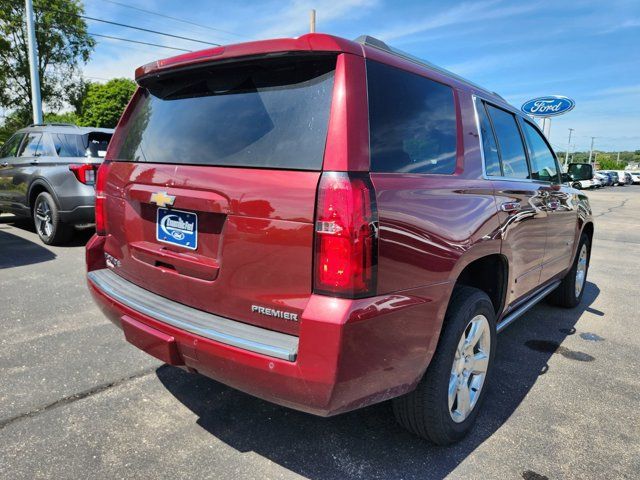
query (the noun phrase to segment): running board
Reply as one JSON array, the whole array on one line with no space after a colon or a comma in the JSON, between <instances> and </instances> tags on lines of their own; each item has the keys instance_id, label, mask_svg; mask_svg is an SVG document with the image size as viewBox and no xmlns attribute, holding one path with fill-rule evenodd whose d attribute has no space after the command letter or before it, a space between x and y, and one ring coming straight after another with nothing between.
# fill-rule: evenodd
<instances>
[{"instance_id":1,"label":"running board","mask_svg":"<svg viewBox=\"0 0 640 480\"><path fill-rule=\"evenodd\" d=\"M543 289L515 310L503 318L497 326L497 332L499 333L534 306L555 289L562 282L558 280Z\"/></svg>"}]
</instances>

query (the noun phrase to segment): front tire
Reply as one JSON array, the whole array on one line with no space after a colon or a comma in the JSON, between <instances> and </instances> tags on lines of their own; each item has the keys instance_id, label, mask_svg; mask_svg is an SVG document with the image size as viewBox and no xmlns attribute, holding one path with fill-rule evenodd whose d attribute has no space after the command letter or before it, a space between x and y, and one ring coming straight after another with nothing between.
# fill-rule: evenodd
<instances>
[{"instance_id":1,"label":"front tire","mask_svg":"<svg viewBox=\"0 0 640 480\"><path fill-rule=\"evenodd\" d=\"M36 198L33 209L33 217L35 229L43 243L50 245L60 245L69 241L73 235L74 230L73 226L65 224L60 221L58 207L52 196L47 192L41 192Z\"/></svg>"},{"instance_id":2,"label":"front tire","mask_svg":"<svg viewBox=\"0 0 640 480\"><path fill-rule=\"evenodd\" d=\"M575 258L571 268L555 291L551 295L552 303L558 306L566 308L572 308L578 305L581 301L584 294L590 258L590 238L584 232L581 236Z\"/></svg>"},{"instance_id":3,"label":"front tire","mask_svg":"<svg viewBox=\"0 0 640 480\"><path fill-rule=\"evenodd\" d=\"M462 286L454 289L445 318L438 346L430 365L415 390L403 396L393 400L393 409L397 421L411 432L438 445L447 445L460 440L467 434L474 424L487 389L487 384L491 375L496 344L495 312L492 303L486 294L479 289Z\"/></svg>"}]
</instances>

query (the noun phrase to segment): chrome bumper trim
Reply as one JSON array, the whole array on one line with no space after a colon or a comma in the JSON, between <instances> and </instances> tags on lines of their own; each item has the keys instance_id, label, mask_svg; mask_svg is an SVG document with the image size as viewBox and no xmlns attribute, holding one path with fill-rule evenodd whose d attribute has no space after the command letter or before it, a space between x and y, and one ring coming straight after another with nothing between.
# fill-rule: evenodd
<instances>
[{"instance_id":1,"label":"chrome bumper trim","mask_svg":"<svg viewBox=\"0 0 640 480\"><path fill-rule=\"evenodd\" d=\"M298 337L258 327L229 319L205 312L168 299L144 289L125 279L108 269L90 271L87 276L96 288L120 303L142 314L164 323L218 342L268 356L290 361L296 361L298 347Z\"/></svg>"}]
</instances>

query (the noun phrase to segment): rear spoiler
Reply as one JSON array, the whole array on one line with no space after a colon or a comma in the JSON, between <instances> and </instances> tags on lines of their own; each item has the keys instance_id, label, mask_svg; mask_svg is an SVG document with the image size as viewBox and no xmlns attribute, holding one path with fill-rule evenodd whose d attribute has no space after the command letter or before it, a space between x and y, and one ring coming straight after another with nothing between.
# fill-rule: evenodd
<instances>
[{"instance_id":1,"label":"rear spoiler","mask_svg":"<svg viewBox=\"0 0 640 480\"><path fill-rule=\"evenodd\" d=\"M348 53L363 56L362 46L358 43L330 35L312 33L296 38L277 39L249 42L217 47L183 54L149 63L136 69L135 76L137 82L146 77L182 67L240 57L258 56L308 51L325 52Z\"/></svg>"}]
</instances>

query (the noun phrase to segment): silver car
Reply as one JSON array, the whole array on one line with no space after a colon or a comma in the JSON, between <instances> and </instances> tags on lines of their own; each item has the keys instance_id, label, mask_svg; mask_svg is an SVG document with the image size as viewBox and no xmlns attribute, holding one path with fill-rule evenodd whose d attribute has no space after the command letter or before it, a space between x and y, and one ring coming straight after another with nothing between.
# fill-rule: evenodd
<instances>
[{"instance_id":1,"label":"silver car","mask_svg":"<svg viewBox=\"0 0 640 480\"><path fill-rule=\"evenodd\" d=\"M0 149L0 211L33 218L36 231L44 243L52 245L64 243L71 239L76 226L89 225L94 222L95 185L95 173L101 163L114 130L108 129L79 127L68 124L38 124L19 130Z\"/></svg>"}]
</instances>

